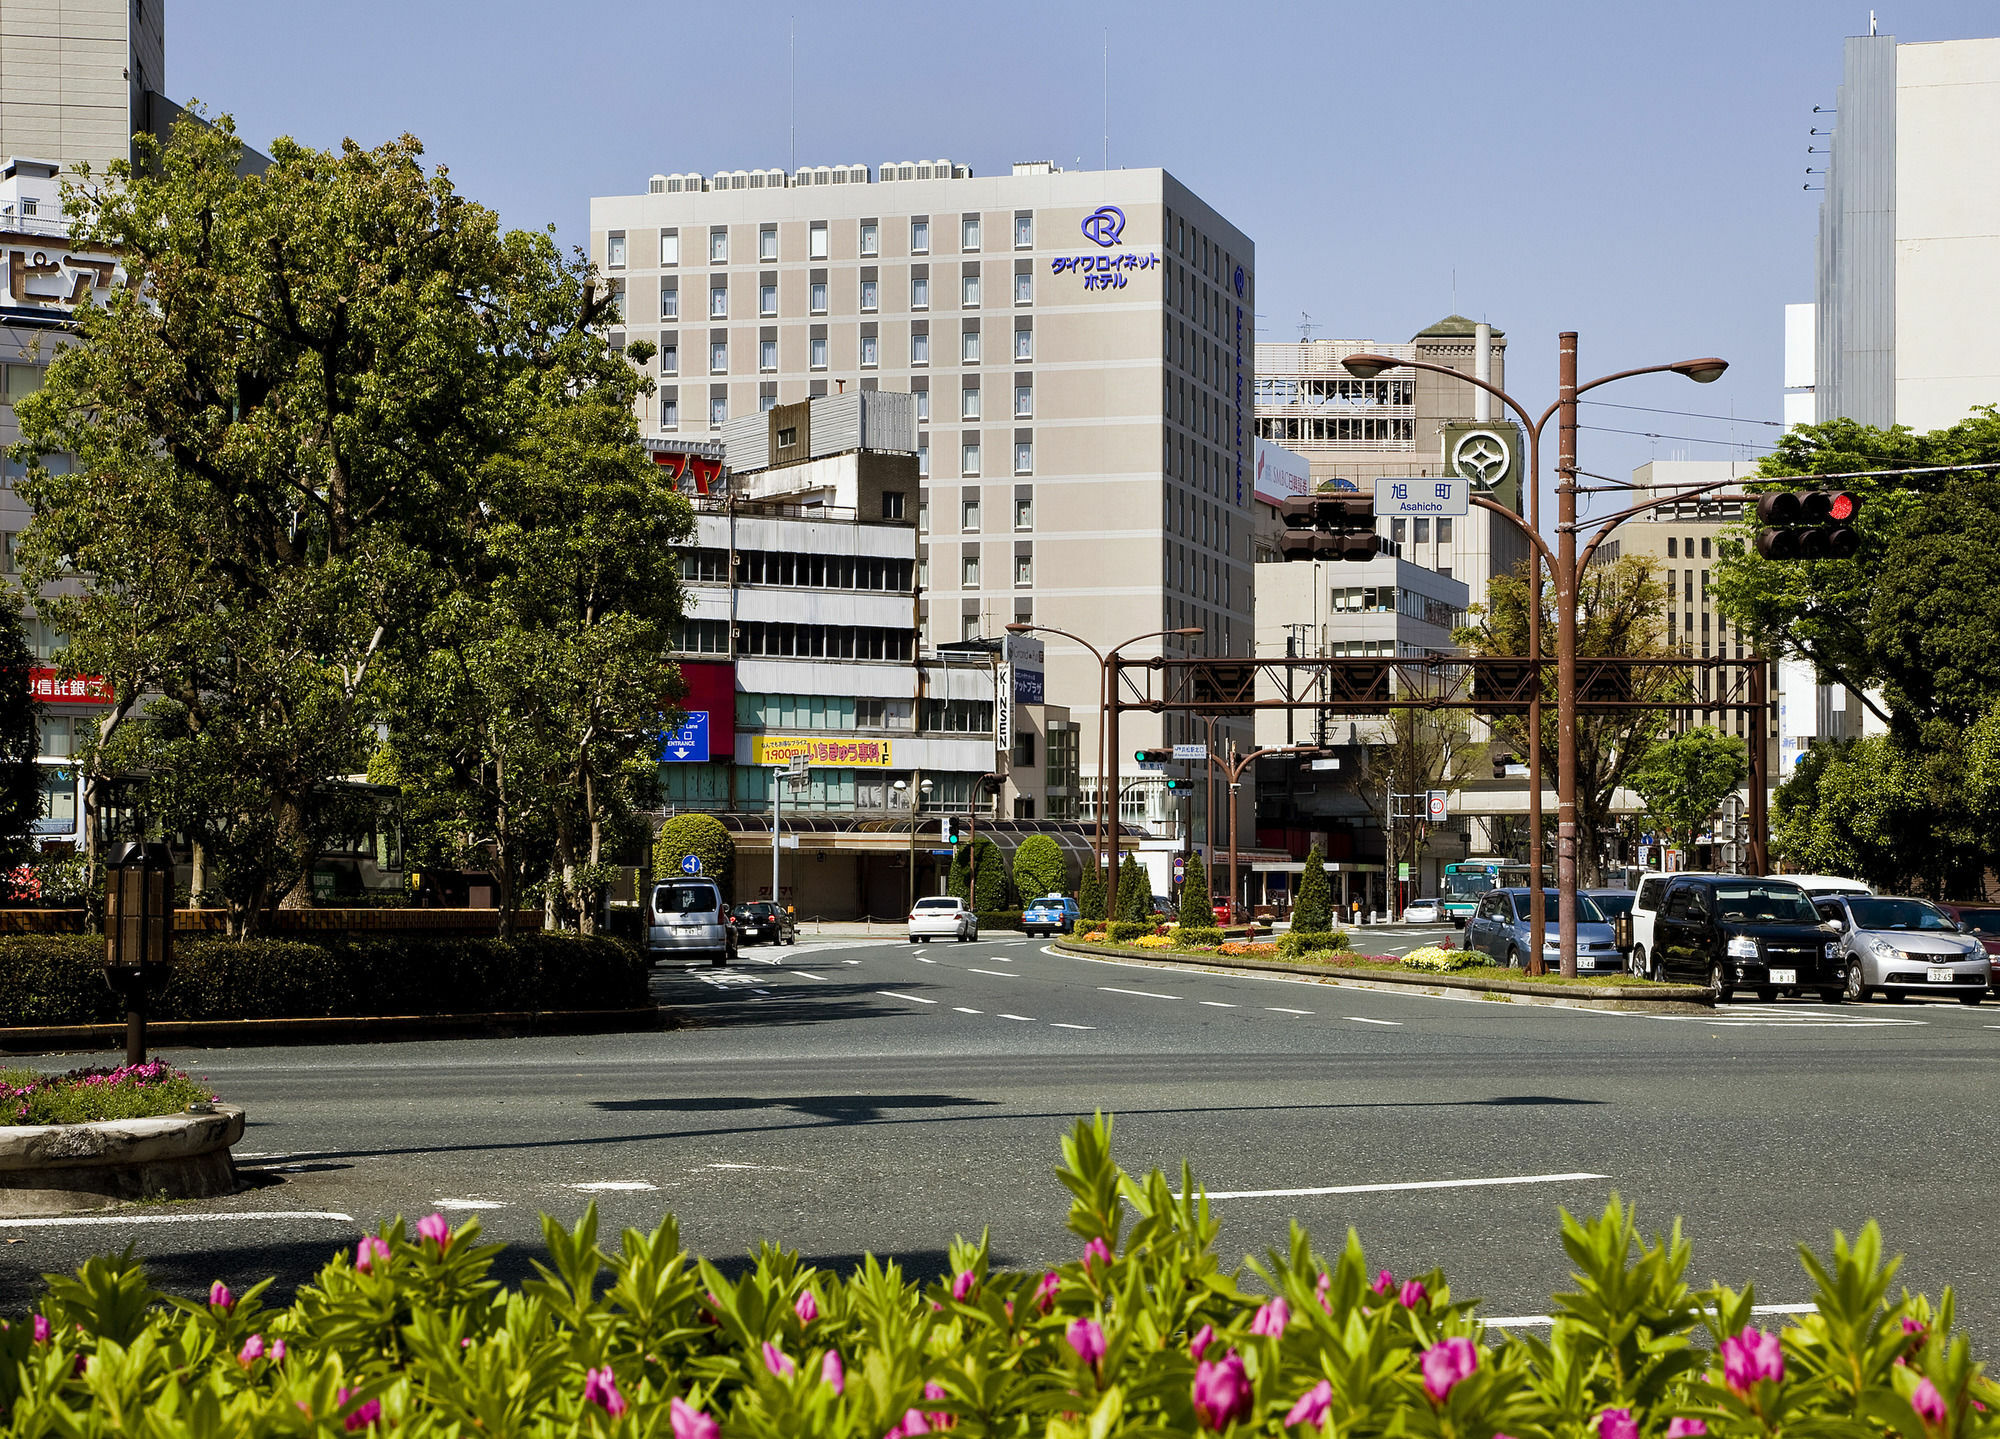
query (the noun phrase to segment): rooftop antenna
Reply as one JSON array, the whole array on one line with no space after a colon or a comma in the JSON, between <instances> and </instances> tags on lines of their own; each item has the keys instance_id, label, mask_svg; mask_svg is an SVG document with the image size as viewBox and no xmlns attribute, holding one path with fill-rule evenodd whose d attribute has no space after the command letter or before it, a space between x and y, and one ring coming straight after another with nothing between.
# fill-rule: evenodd
<instances>
[{"instance_id":1,"label":"rooftop antenna","mask_svg":"<svg viewBox=\"0 0 2000 1439\"><path fill-rule=\"evenodd\" d=\"M790 91L790 126L788 156L788 169L796 170L796 19L794 14L789 21Z\"/></svg>"},{"instance_id":2,"label":"rooftop antenna","mask_svg":"<svg viewBox=\"0 0 2000 1439\"><path fill-rule=\"evenodd\" d=\"M1300 338L1301 343L1310 341L1312 331L1322 327L1311 321L1309 312L1301 311L1299 322Z\"/></svg>"},{"instance_id":3,"label":"rooftop antenna","mask_svg":"<svg viewBox=\"0 0 2000 1439\"><path fill-rule=\"evenodd\" d=\"M1872 8L1870 14L1870 29L1869 33L1871 37L1876 37L1878 33L1876 13Z\"/></svg>"},{"instance_id":4,"label":"rooftop antenna","mask_svg":"<svg viewBox=\"0 0 2000 1439\"><path fill-rule=\"evenodd\" d=\"M1107 26L1104 33L1103 71L1104 122L1103 137L1103 169L1109 170L1109 135L1110 113L1109 80L1109 31Z\"/></svg>"}]
</instances>

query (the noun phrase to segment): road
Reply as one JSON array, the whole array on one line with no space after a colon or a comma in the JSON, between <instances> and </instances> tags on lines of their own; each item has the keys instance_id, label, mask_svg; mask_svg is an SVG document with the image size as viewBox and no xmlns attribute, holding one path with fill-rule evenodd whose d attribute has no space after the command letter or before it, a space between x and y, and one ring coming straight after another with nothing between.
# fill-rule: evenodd
<instances>
[{"instance_id":1,"label":"road","mask_svg":"<svg viewBox=\"0 0 2000 1439\"><path fill-rule=\"evenodd\" d=\"M1996 1148L2000 1004L1733 1004L1709 1016L1635 1016L1346 989L1299 980L1084 960L1015 935L971 944L839 943L746 951L732 970L658 973L655 989L689 1024L661 1034L196 1052L171 1055L251 1112L242 1167L257 1187L222 1201L141 1207L94 1222L0 1224L0 1308L26 1303L40 1271L72 1266L91 1250L136 1242L165 1286L194 1293L214 1277L302 1282L331 1251L390 1214L479 1213L489 1235L519 1242L509 1272L524 1269L543 1209L569 1220L594 1197L610 1234L673 1210L690 1245L719 1259L774 1237L819 1263L847 1264L866 1249L935 1272L952 1237L989 1227L1001 1263L1036 1266L1075 1252L1053 1167L1061 1131L1098 1107L1117 1115L1116 1151L1129 1170L1189 1162L1216 1199L1225 1254L1262 1253L1298 1217L1329 1250L1354 1225L1376 1263L1401 1273L1443 1265L1458 1296L1481 1296L1489 1316L1538 1315L1568 1277L1558 1241L1557 1206L1594 1213L1614 1190L1635 1201L1649 1230L1685 1218L1698 1282L1756 1280L1759 1303L1809 1299L1794 1247L1878 1216L1913 1288L1957 1286L1961 1318L1989 1352L2000 1335L2000 1239L1975 1180ZM1433 934L1381 931L1368 948L1408 948Z\"/></svg>"}]
</instances>

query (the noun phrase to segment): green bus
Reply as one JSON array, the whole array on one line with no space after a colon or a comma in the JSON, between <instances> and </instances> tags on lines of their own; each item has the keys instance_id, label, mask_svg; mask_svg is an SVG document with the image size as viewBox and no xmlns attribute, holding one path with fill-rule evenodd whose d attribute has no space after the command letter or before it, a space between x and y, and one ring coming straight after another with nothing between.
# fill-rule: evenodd
<instances>
[{"instance_id":1,"label":"green bus","mask_svg":"<svg viewBox=\"0 0 2000 1439\"><path fill-rule=\"evenodd\" d=\"M1444 913L1453 925L1462 928L1484 894L1497 888L1525 887L1528 882L1528 865L1491 857L1448 863L1444 866Z\"/></svg>"}]
</instances>

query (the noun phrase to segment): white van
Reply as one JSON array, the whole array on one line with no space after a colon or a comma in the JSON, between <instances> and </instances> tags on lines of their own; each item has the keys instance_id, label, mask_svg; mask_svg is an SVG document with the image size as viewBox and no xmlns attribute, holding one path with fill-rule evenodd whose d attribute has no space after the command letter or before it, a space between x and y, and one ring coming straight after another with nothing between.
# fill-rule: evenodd
<instances>
[{"instance_id":1,"label":"white van","mask_svg":"<svg viewBox=\"0 0 2000 1439\"><path fill-rule=\"evenodd\" d=\"M1627 958L1630 973L1646 978L1652 973L1655 942L1655 923L1662 905L1667 884L1673 879L1711 872L1645 872L1636 886L1636 896L1631 909L1632 947Z\"/></svg>"},{"instance_id":2,"label":"white van","mask_svg":"<svg viewBox=\"0 0 2000 1439\"><path fill-rule=\"evenodd\" d=\"M1815 900L1835 895L1872 896L1874 892L1870 887L1857 880L1841 877L1806 874L1785 874L1777 877L1785 879L1803 889Z\"/></svg>"}]
</instances>

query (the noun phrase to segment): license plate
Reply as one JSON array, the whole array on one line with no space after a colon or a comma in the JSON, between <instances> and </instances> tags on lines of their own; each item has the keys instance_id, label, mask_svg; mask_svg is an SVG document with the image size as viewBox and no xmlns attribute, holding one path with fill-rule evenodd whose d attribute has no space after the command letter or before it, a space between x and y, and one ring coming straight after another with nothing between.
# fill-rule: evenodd
<instances>
[{"instance_id":1,"label":"license plate","mask_svg":"<svg viewBox=\"0 0 2000 1439\"><path fill-rule=\"evenodd\" d=\"M1577 961L1577 966L1579 970L1596 970L1596 960L1592 958L1580 956Z\"/></svg>"},{"instance_id":2,"label":"license plate","mask_svg":"<svg viewBox=\"0 0 2000 1439\"><path fill-rule=\"evenodd\" d=\"M1935 983L1955 983L1956 975L1955 971L1949 968L1930 968L1927 975L1928 982Z\"/></svg>"},{"instance_id":3,"label":"license plate","mask_svg":"<svg viewBox=\"0 0 2000 1439\"><path fill-rule=\"evenodd\" d=\"M1788 985L1797 983L1797 969L1778 969L1774 968L1769 971L1769 982L1774 985Z\"/></svg>"}]
</instances>

